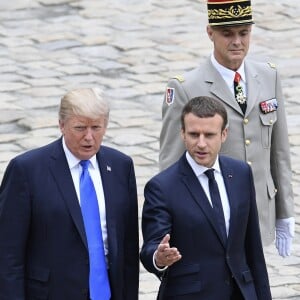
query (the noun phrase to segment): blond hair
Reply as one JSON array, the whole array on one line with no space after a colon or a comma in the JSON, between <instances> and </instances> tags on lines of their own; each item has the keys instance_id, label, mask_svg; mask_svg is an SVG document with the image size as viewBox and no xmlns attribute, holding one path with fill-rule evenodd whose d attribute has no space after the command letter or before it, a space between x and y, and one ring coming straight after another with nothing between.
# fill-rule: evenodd
<instances>
[{"instance_id":1,"label":"blond hair","mask_svg":"<svg viewBox=\"0 0 300 300\"><path fill-rule=\"evenodd\" d=\"M64 121L68 118L72 116L78 116L87 117L92 119L96 119L100 117L104 116L108 123L109 113L110 109L108 103L102 95L102 91L98 88L81 88L79 89L75 89L70 91L62 97L59 110L59 120Z\"/></svg>"}]
</instances>

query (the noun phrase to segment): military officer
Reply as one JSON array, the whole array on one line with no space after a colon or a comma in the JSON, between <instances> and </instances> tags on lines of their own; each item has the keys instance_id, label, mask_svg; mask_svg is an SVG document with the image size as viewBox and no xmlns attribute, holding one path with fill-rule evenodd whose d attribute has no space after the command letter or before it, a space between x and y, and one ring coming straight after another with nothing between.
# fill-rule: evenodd
<instances>
[{"instance_id":1,"label":"military officer","mask_svg":"<svg viewBox=\"0 0 300 300\"><path fill-rule=\"evenodd\" d=\"M184 151L184 146L180 138L180 113L184 105L192 98L199 96L211 96L220 100L225 104L229 118L229 132L227 140L222 146L221 153L246 161L252 168L255 184L257 202L262 239L265 246L271 244L274 240L279 253L283 257L290 255L292 241L294 234L293 195L291 183L291 169L288 134L284 103L278 70L274 64L254 61L246 58L250 42L251 31L253 24L251 2L243 0L207 0L208 14L207 34L214 46L212 55L201 65L183 75L174 77L168 82L163 103L162 112L163 121L160 137L160 154L159 159L160 169L165 169L179 158Z\"/></svg>"}]
</instances>

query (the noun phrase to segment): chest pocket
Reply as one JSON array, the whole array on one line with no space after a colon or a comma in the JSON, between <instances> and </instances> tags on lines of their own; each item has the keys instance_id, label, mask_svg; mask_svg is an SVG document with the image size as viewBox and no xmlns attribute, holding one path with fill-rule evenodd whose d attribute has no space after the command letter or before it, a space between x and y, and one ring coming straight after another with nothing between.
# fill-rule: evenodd
<instances>
[{"instance_id":1,"label":"chest pocket","mask_svg":"<svg viewBox=\"0 0 300 300\"><path fill-rule=\"evenodd\" d=\"M270 148L271 144L271 139L273 127L277 120L277 115L276 111L265 114L261 113L260 115L261 125L261 140L263 148Z\"/></svg>"}]
</instances>

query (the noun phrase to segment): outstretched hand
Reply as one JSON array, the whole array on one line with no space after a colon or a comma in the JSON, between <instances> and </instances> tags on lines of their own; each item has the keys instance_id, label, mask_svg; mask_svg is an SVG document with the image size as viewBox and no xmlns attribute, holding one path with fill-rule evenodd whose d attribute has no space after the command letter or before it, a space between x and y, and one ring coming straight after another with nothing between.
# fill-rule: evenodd
<instances>
[{"instance_id":1,"label":"outstretched hand","mask_svg":"<svg viewBox=\"0 0 300 300\"><path fill-rule=\"evenodd\" d=\"M176 262L181 259L181 255L177 248L173 247L170 247L169 241L170 239L170 235L166 234L158 246L155 255L155 262L158 267L161 267L170 266Z\"/></svg>"}]
</instances>

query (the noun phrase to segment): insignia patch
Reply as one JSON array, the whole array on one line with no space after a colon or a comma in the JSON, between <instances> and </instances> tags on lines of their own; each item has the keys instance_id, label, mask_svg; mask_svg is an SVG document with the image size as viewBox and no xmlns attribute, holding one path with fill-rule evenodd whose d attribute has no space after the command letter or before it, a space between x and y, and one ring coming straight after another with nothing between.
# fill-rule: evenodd
<instances>
[{"instance_id":1,"label":"insignia patch","mask_svg":"<svg viewBox=\"0 0 300 300\"><path fill-rule=\"evenodd\" d=\"M266 114L277 110L278 104L276 98L272 98L274 99L271 99L260 102L260 108L263 113Z\"/></svg>"},{"instance_id":2,"label":"insignia patch","mask_svg":"<svg viewBox=\"0 0 300 300\"><path fill-rule=\"evenodd\" d=\"M167 87L165 96L165 100L167 104L167 105L171 105L174 101L175 95L175 89L173 88Z\"/></svg>"}]
</instances>

